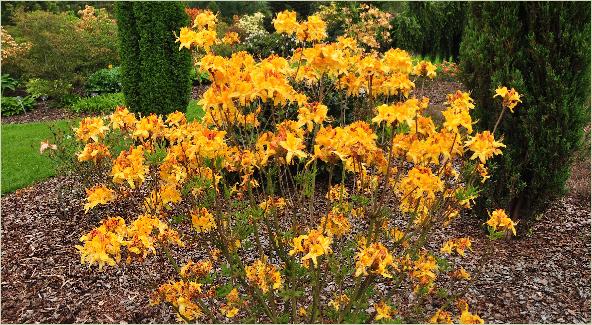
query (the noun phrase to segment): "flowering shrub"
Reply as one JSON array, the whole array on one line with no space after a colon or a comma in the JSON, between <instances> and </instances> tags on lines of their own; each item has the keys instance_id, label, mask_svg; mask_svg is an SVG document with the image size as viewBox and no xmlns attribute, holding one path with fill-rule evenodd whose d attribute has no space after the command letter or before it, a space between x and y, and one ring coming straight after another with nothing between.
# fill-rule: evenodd
<instances>
[{"instance_id":1,"label":"flowering shrub","mask_svg":"<svg viewBox=\"0 0 592 325\"><path fill-rule=\"evenodd\" d=\"M327 5L321 5L317 14L320 18L329 22L332 29L343 29L343 34L347 36L355 39L358 43L371 49L379 49L391 43L391 36L389 31L392 27L390 23L392 16L390 13L382 11L374 6L363 3L356 7L352 7L346 6L340 9L334 1Z\"/></svg>"},{"instance_id":2,"label":"flowering shrub","mask_svg":"<svg viewBox=\"0 0 592 325\"><path fill-rule=\"evenodd\" d=\"M267 35L268 33L263 26L263 20L265 16L261 12L257 12L251 15L245 15L241 16L237 23L237 27L244 31L245 37L247 41L252 38L256 38Z\"/></svg>"},{"instance_id":3,"label":"flowering shrub","mask_svg":"<svg viewBox=\"0 0 592 325\"><path fill-rule=\"evenodd\" d=\"M455 80L453 79L457 78L460 73L460 67L454 62L444 60L443 62L438 65L439 67L440 75L446 79Z\"/></svg>"},{"instance_id":4,"label":"flowering shrub","mask_svg":"<svg viewBox=\"0 0 592 325\"><path fill-rule=\"evenodd\" d=\"M31 48L31 44L27 42L21 43L17 43L14 39L4 28L0 26L1 51L1 56L2 60L10 60L10 58L19 56L24 54Z\"/></svg>"},{"instance_id":5,"label":"flowering shrub","mask_svg":"<svg viewBox=\"0 0 592 325\"><path fill-rule=\"evenodd\" d=\"M119 60L117 45L117 26L114 20L109 17L105 9L95 9L89 5L78 13L80 17L64 13L54 13L43 11L17 12L14 17L15 26L10 26L10 30L17 39L25 41L19 45L10 45L5 47L4 39L5 35L2 36L2 51L7 50L6 55L12 52L19 53L7 58L3 57L3 65L15 74L24 79L37 78L48 80L59 80L76 85L81 83L91 73L110 64L117 64Z\"/></svg>"},{"instance_id":6,"label":"flowering shrub","mask_svg":"<svg viewBox=\"0 0 592 325\"><path fill-rule=\"evenodd\" d=\"M106 171L88 187L85 209L89 213L103 205L136 202L136 208L109 217L83 237L78 247L82 262L102 268L115 265L124 257L128 262L141 261L163 251L179 275L160 286L152 295L152 303L169 303L182 321L241 322L321 322L412 321L484 323L459 296L472 276L450 256L469 257L472 247L470 238L449 238L440 251L430 251L426 245L434 229L445 227L471 205L488 173L484 163L504 147L489 131L473 133L470 112L475 105L467 92L449 93L444 123L440 127L422 113L429 105L429 98L414 98L415 80L431 76L426 64L414 68L409 53L395 48L382 53L366 53L353 38L340 37L336 43L321 43L326 34L324 21L314 16L301 23L293 12L279 13L273 23L278 32L296 35L302 45L292 57L271 56L260 61L241 51L227 58L212 54L205 35L216 23L214 15L204 12L196 16L195 29L183 28L178 38L182 48L205 52L198 67L209 74L212 84L199 101L206 112L202 121L187 122L183 113L175 112L165 116L136 116L121 106L108 118L85 118L75 132L82 148L77 158L85 165ZM370 121L360 120L347 124L338 116L332 116L325 100L333 95L344 106L349 98L371 111ZM512 230L514 223L497 210L488 223L492 240ZM116 155L111 153L108 138L127 139L129 147ZM199 259L174 258L170 251L177 246L195 251ZM436 310L420 309L431 298L441 307Z\"/></svg>"}]
</instances>

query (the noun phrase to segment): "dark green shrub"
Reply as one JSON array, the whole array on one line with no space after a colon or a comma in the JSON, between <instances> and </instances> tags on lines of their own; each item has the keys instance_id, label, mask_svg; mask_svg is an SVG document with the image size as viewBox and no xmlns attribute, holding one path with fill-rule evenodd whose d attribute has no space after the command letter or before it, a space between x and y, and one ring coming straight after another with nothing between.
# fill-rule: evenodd
<instances>
[{"instance_id":1,"label":"dark green shrub","mask_svg":"<svg viewBox=\"0 0 592 325\"><path fill-rule=\"evenodd\" d=\"M109 93L101 95L90 97L80 99L71 106L71 110L77 113L109 113L113 111L116 106L125 106L125 98L122 92L118 93Z\"/></svg>"},{"instance_id":2,"label":"dark green shrub","mask_svg":"<svg viewBox=\"0 0 592 325\"><path fill-rule=\"evenodd\" d=\"M189 26L189 19L183 8L182 4L175 2L120 2L116 4L120 42L122 88L128 105L132 111L145 114L154 113L166 114L178 110L183 110L189 101L191 84L190 80L191 58L189 51L180 51L174 33L178 33L181 27Z\"/></svg>"},{"instance_id":3,"label":"dark green shrub","mask_svg":"<svg viewBox=\"0 0 592 325\"><path fill-rule=\"evenodd\" d=\"M461 48L461 66L466 83L476 101L475 119L481 129L493 127L501 109L500 101L492 98L495 89L501 85L515 87L518 92L524 94L523 102L513 114L506 114L496 134L507 146L503 154L490 163L492 179L482 195L481 207L490 209L496 207L505 208L511 211L511 217L525 220L522 225L527 226L536 214L542 211L552 198L564 193L564 185L569 175L574 152L580 145L590 111L590 3L560 2L488 2L471 4L468 24Z\"/></svg>"},{"instance_id":4,"label":"dark green shrub","mask_svg":"<svg viewBox=\"0 0 592 325\"><path fill-rule=\"evenodd\" d=\"M428 56L432 58L437 56L445 58L453 57L458 58L461 40L466 22L467 2L441 1L423 2L419 1L411 1L403 12L402 15L416 21L421 28L421 33L417 33L415 23L402 21L398 22L396 16L394 24L399 24L400 27L409 27L409 31L403 30L395 31L398 41L403 37L413 37L410 35L416 35L415 42L410 43L409 49L425 57Z\"/></svg>"},{"instance_id":5,"label":"dark green shrub","mask_svg":"<svg viewBox=\"0 0 592 325\"><path fill-rule=\"evenodd\" d=\"M399 48L411 51L417 51L418 47L418 40L422 40L422 29L418 22L417 18L405 12L393 15L395 16L391 21L392 28L391 33L392 42L391 45L394 48Z\"/></svg>"},{"instance_id":6,"label":"dark green shrub","mask_svg":"<svg viewBox=\"0 0 592 325\"><path fill-rule=\"evenodd\" d=\"M100 69L88 77L85 85L85 89L87 93L94 94L115 93L121 91L121 71L119 67L114 67L112 68Z\"/></svg>"}]
</instances>

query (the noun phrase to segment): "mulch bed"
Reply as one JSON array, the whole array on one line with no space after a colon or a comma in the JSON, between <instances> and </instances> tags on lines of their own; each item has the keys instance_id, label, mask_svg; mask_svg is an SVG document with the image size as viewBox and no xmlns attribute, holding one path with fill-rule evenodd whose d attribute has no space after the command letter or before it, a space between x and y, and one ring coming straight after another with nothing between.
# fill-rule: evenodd
<instances>
[{"instance_id":1,"label":"mulch bed","mask_svg":"<svg viewBox=\"0 0 592 325\"><path fill-rule=\"evenodd\" d=\"M144 263L120 264L116 267L107 267L103 272L81 265L74 245L78 244L79 237L97 224L103 215L85 214L82 209L82 194L73 178L57 177L1 198L2 248L1 253L2 271L2 323L28 323L32 322L53 323L91 322L102 323L124 322L143 323L152 322L165 323L176 322L172 310L165 305L149 306L148 295L156 286L173 276L173 270L162 256L151 257ZM478 275L480 266L484 268L466 295L472 310L491 323L590 323L590 202L575 195L570 195L553 203L533 229L532 235L519 239L491 242L486 238L477 221L466 216L457 219L449 228L438 231L437 238L446 233L455 237L470 236L473 241L473 250L462 264L471 274ZM493 255L486 255L487 247L493 248Z\"/></svg>"},{"instance_id":2,"label":"mulch bed","mask_svg":"<svg viewBox=\"0 0 592 325\"><path fill-rule=\"evenodd\" d=\"M79 115L65 108L52 108L42 103L38 103L35 109L28 111L25 113L17 115L4 117L1 118L1 124L18 124L25 123L40 122L60 120L69 119L78 117Z\"/></svg>"},{"instance_id":3,"label":"mulch bed","mask_svg":"<svg viewBox=\"0 0 592 325\"><path fill-rule=\"evenodd\" d=\"M106 268L102 273L81 264L75 245L79 244L79 237L97 223L97 216L85 215L79 200L82 194L71 190L76 188L74 179L57 177L28 188L17 191L2 198L2 248L1 253L2 271L2 323L30 323L34 322L51 323L77 323L81 322L116 323L122 321L136 323L157 322L166 323L175 322L173 314L163 305L150 307L147 294L168 274L162 272L161 267L166 261L154 258L141 265L135 264L127 265L123 262L116 268Z\"/></svg>"}]
</instances>

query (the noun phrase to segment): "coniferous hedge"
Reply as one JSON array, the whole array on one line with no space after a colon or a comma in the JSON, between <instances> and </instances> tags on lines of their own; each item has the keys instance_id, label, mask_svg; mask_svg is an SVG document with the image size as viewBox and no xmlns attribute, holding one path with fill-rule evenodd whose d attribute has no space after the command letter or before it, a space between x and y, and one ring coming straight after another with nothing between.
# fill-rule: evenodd
<instances>
[{"instance_id":1,"label":"coniferous hedge","mask_svg":"<svg viewBox=\"0 0 592 325\"><path fill-rule=\"evenodd\" d=\"M590 3L562 2L487 2L471 4L468 23L461 47L461 64L466 85L476 100L475 118L480 129L492 128L501 110L500 101L492 98L495 88L501 85L513 87L524 96L515 113L506 115L495 135L496 139L501 137L507 146L502 156L498 156L490 164L491 181L481 196L481 212L498 207L510 210L512 219L521 219L523 228L555 197L562 194L569 175L574 152L580 145L583 138L583 129L589 119L590 111Z\"/></svg>"},{"instance_id":2,"label":"coniferous hedge","mask_svg":"<svg viewBox=\"0 0 592 325\"><path fill-rule=\"evenodd\" d=\"M448 1L411 1L403 11L395 16L393 23L393 41L394 45L434 59L437 57L448 60L451 57L456 60L459 55L459 50L464 28L466 24L466 15L468 3L464 2ZM413 42L409 42L412 38Z\"/></svg>"},{"instance_id":3,"label":"coniferous hedge","mask_svg":"<svg viewBox=\"0 0 592 325\"><path fill-rule=\"evenodd\" d=\"M118 2L116 6L116 14L118 22L122 76L122 87L127 103L131 110L145 114L153 113L166 114L176 110L184 111L190 98L191 85L190 80L191 58L189 51L179 51L179 46L175 42L175 33L182 27L189 25L189 20L182 4L177 2Z\"/></svg>"}]
</instances>

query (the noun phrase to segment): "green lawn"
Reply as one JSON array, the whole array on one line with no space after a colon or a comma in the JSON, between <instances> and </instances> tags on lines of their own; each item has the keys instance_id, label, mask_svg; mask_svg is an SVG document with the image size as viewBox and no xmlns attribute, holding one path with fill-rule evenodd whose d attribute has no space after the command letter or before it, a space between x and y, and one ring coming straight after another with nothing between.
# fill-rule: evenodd
<instances>
[{"instance_id":1,"label":"green lawn","mask_svg":"<svg viewBox=\"0 0 592 325\"><path fill-rule=\"evenodd\" d=\"M40 142L53 137L49 127L58 127L64 130L68 129L69 121L64 121L18 124L9 124L1 126L1 193L5 194L27 186L51 176L55 175L55 166L53 161L46 156L40 155L39 150ZM188 120L201 119L205 113L195 100L191 100L187 108L186 115Z\"/></svg>"},{"instance_id":2,"label":"green lawn","mask_svg":"<svg viewBox=\"0 0 592 325\"><path fill-rule=\"evenodd\" d=\"M1 125L1 193L5 194L27 186L33 183L44 179L54 175L55 171L55 167L52 160L45 156L39 154L40 141L53 138L49 127L53 126L65 129L68 127L68 121L54 121L52 122Z\"/></svg>"}]
</instances>

